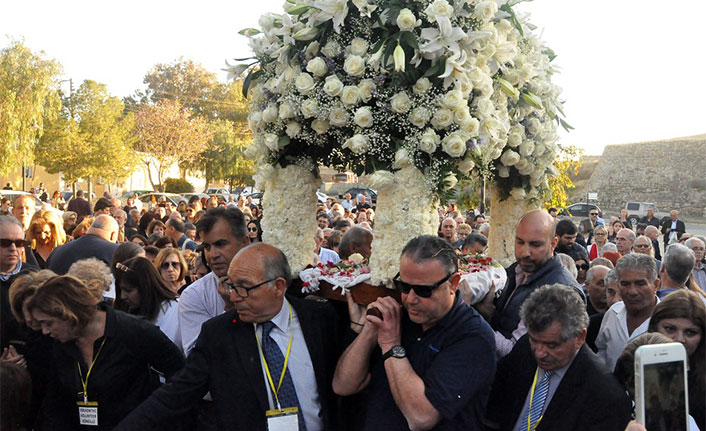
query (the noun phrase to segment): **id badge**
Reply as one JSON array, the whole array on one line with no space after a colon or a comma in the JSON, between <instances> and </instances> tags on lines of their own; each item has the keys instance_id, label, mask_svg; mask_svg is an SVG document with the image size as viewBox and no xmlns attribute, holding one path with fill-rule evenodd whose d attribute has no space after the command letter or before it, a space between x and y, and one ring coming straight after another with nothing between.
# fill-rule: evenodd
<instances>
[{"instance_id":1,"label":"id badge","mask_svg":"<svg viewBox=\"0 0 706 431\"><path fill-rule=\"evenodd\" d=\"M292 407L290 408L285 408L281 410L266 410L267 427L268 431L298 431L298 407Z\"/></svg>"},{"instance_id":2,"label":"id badge","mask_svg":"<svg viewBox=\"0 0 706 431\"><path fill-rule=\"evenodd\" d=\"M77 402L79 413L79 421L80 425L98 426L98 402Z\"/></svg>"}]
</instances>

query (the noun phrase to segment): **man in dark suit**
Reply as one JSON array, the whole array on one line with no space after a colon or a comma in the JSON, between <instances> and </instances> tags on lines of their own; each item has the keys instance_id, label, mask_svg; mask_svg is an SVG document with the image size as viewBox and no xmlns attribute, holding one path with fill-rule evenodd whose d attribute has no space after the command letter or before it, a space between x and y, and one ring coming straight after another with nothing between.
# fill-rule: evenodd
<instances>
[{"instance_id":1,"label":"man in dark suit","mask_svg":"<svg viewBox=\"0 0 706 431\"><path fill-rule=\"evenodd\" d=\"M269 414L292 407L297 407L296 417L289 417L302 431L338 430L336 401L331 384L337 360L341 350L341 337L334 311L326 304L284 296L291 277L287 259L281 251L263 242L241 249L232 260L227 277L222 282L236 308L206 322L183 370L158 390L121 423L116 430L151 430L168 418L197 404L208 391L211 395L217 430L265 430L273 419ZM284 358L288 358L286 369L282 371Z\"/></svg>"},{"instance_id":2,"label":"man in dark suit","mask_svg":"<svg viewBox=\"0 0 706 431\"><path fill-rule=\"evenodd\" d=\"M663 242L665 253L667 248L670 243L678 241L681 237L686 231L684 222L678 219L678 213L675 209L670 212L670 219L666 219L662 221L661 226L661 232L663 235Z\"/></svg>"},{"instance_id":3,"label":"man in dark suit","mask_svg":"<svg viewBox=\"0 0 706 431\"><path fill-rule=\"evenodd\" d=\"M82 190L78 190L75 197L68 202L67 211L71 211L76 212L78 216L77 220L77 224L80 223L83 218L91 215L91 209L90 204L87 200L83 198L84 194Z\"/></svg>"},{"instance_id":4,"label":"man in dark suit","mask_svg":"<svg viewBox=\"0 0 706 431\"><path fill-rule=\"evenodd\" d=\"M486 423L490 429L508 431L590 430L601 431L624 430L631 416L631 403L624 389L584 343L589 319L582 298L575 290L567 286L556 284L539 288L530 295L522 306L521 315L528 334L520 339L510 354L500 362L486 412Z\"/></svg>"},{"instance_id":5,"label":"man in dark suit","mask_svg":"<svg viewBox=\"0 0 706 431\"><path fill-rule=\"evenodd\" d=\"M108 215L102 214L95 218L85 235L73 241L69 242L54 249L47 260L47 268L60 275L66 274L73 263L77 261L94 257L101 260L110 266L112 262L113 255L118 246L116 242L118 238L118 224L115 219Z\"/></svg>"}]
</instances>

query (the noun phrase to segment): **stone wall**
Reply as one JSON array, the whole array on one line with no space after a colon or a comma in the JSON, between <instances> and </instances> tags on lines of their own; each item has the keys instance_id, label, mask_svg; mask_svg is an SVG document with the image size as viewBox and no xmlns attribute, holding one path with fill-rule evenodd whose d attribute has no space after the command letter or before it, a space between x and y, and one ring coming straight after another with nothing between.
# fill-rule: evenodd
<instances>
[{"instance_id":1,"label":"stone wall","mask_svg":"<svg viewBox=\"0 0 706 431\"><path fill-rule=\"evenodd\" d=\"M655 203L660 211L679 210L681 214L696 217L706 217L706 134L697 136L660 141L606 146L599 162L585 187L584 192L597 192L599 198L597 203L604 211L617 212L628 201Z\"/></svg>"}]
</instances>

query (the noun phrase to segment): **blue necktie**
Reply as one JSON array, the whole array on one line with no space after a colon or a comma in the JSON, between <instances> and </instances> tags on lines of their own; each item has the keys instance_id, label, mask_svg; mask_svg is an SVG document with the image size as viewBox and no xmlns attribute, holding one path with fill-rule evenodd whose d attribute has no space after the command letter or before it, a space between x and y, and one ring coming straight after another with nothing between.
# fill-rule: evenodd
<instances>
[{"instance_id":1,"label":"blue necktie","mask_svg":"<svg viewBox=\"0 0 706 431\"><path fill-rule=\"evenodd\" d=\"M549 388L549 381L554 372L552 371L545 371L543 377L535 388L532 400L531 409L529 406L523 417L520 428L521 431L531 431L535 429L538 421L542 415L543 408L546 400ZM528 430L528 414L530 421Z\"/></svg>"},{"instance_id":2,"label":"blue necktie","mask_svg":"<svg viewBox=\"0 0 706 431\"><path fill-rule=\"evenodd\" d=\"M274 385L278 385L284 363L284 357L279 347L271 336L270 333L275 326L274 322L268 321L262 324L263 329L262 342L263 353L273 381ZM304 420L303 415L292 379L289 370L289 365L277 395L281 408L295 407L299 408L298 413L299 431L306 431L306 426Z\"/></svg>"}]
</instances>

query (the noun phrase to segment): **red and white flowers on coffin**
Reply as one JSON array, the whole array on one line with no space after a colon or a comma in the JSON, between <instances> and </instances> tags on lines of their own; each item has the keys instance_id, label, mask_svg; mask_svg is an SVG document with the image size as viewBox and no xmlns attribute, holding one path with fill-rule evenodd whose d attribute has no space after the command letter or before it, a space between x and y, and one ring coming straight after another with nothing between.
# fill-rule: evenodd
<instances>
[{"instance_id":1,"label":"red and white flowers on coffin","mask_svg":"<svg viewBox=\"0 0 706 431\"><path fill-rule=\"evenodd\" d=\"M361 254L355 253L350 256L348 260L343 260L336 263L319 263L314 267L305 269L299 273L299 278L303 281L302 293L313 293L319 290L320 281L325 281L332 285L333 290L340 289L342 297L347 292L349 288L356 285L370 280L370 271L367 260Z\"/></svg>"},{"instance_id":2,"label":"red and white flowers on coffin","mask_svg":"<svg viewBox=\"0 0 706 431\"><path fill-rule=\"evenodd\" d=\"M459 283L459 290L465 302L471 305L478 303L485 297L494 285L496 289L496 293L500 292L504 287L507 280L507 273L503 266L491 258L481 254L476 255L459 256L459 271L461 274L461 279Z\"/></svg>"}]
</instances>

